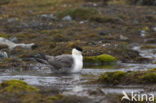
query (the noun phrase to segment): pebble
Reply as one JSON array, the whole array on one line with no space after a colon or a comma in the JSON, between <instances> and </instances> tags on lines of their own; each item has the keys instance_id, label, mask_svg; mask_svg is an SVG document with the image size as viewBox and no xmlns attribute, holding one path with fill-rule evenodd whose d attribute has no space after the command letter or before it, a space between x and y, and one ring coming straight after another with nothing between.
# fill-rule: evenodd
<instances>
[{"instance_id":1,"label":"pebble","mask_svg":"<svg viewBox=\"0 0 156 103\"><path fill-rule=\"evenodd\" d=\"M84 21L80 21L79 24L84 24L86 22Z\"/></svg>"},{"instance_id":2,"label":"pebble","mask_svg":"<svg viewBox=\"0 0 156 103\"><path fill-rule=\"evenodd\" d=\"M68 15L62 18L64 19L61 20L68 21L72 21L72 17Z\"/></svg>"},{"instance_id":3,"label":"pebble","mask_svg":"<svg viewBox=\"0 0 156 103\"><path fill-rule=\"evenodd\" d=\"M8 58L8 56L7 52L1 51L0 52L0 58Z\"/></svg>"},{"instance_id":4,"label":"pebble","mask_svg":"<svg viewBox=\"0 0 156 103\"><path fill-rule=\"evenodd\" d=\"M120 34L120 39L123 40L128 40L128 37L121 35Z\"/></svg>"},{"instance_id":5,"label":"pebble","mask_svg":"<svg viewBox=\"0 0 156 103\"><path fill-rule=\"evenodd\" d=\"M41 17L46 19L55 20L56 20L56 19L53 14L42 14Z\"/></svg>"},{"instance_id":6,"label":"pebble","mask_svg":"<svg viewBox=\"0 0 156 103\"><path fill-rule=\"evenodd\" d=\"M140 33L141 37L145 37L146 35L146 31L145 30L141 30Z\"/></svg>"},{"instance_id":7,"label":"pebble","mask_svg":"<svg viewBox=\"0 0 156 103\"><path fill-rule=\"evenodd\" d=\"M152 29L155 33L156 31L156 27L153 27Z\"/></svg>"}]
</instances>

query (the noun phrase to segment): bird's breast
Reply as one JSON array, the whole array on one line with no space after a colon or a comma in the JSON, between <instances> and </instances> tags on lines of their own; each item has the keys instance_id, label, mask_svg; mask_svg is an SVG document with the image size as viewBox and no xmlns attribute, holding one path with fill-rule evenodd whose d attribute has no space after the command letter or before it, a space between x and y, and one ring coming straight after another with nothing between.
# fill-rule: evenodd
<instances>
[{"instance_id":1,"label":"bird's breast","mask_svg":"<svg viewBox=\"0 0 156 103\"><path fill-rule=\"evenodd\" d=\"M82 56L73 56L74 61L73 70L72 72L76 73L81 71L83 66L83 61Z\"/></svg>"}]
</instances>

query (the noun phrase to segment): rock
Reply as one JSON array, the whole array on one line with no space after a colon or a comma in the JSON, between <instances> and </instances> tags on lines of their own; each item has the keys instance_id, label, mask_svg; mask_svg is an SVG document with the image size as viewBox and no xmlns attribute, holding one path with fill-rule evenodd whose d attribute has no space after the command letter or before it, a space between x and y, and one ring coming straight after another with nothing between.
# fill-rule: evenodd
<instances>
[{"instance_id":1,"label":"rock","mask_svg":"<svg viewBox=\"0 0 156 103\"><path fill-rule=\"evenodd\" d=\"M8 54L6 52L2 51L0 51L0 58L8 58Z\"/></svg>"},{"instance_id":2,"label":"rock","mask_svg":"<svg viewBox=\"0 0 156 103\"><path fill-rule=\"evenodd\" d=\"M101 35L107 35L107 32L106 31L102 31L98 33Z\"/></svg>"},{"instance_id":3,"label":"rock","mask_svg":"<svg viewBox=\"0 0 156 103\"><path fill-rule=\"evenodd\" d=\"M84 24L86 22L84 21L80 21L79 24Z\"/></svg>"},{"instance_id":4,"label":"rock","mask_svg":"<svg viewBox=\"0 0 156 103\"><path fill-rule=\"evenodd\" d=\"M128 40L128 37L121 35L120 36L120 40Z\"/></svg>"},{"instance_id":5,"label":"rock","mask_svg":"<svg viewBox=\"0 0 156 103\"><path fill-rule=\"evenodd\" d=\"M15 22L19 20L18 18L11 18L7 19L7 21L8 23Z\"/></svg>"},{"instance_id":6,"label":"rock","mask_svg":"<svg viewBox=\"0 0 156 103\"><path fill-rule=\"evenodd\" d=\"M145 30L141 30L140 33L141 37L145 37L146 35L146 31Z\"/></svg>"},{"instance_id":7,"label":"rock","mask_svg":"<svg viewBox=\"0 0 156 103\"><path fill-rule=\"evenodd\" d=\"M152 31L156 32L156 27L154 27L153 26Z\"/></svg>"},{"instance_id":8,"label":"rock","mask_svg":"<svg viewBox=\"0 0 156 103\"><path fill-rule=\"evenodd\" d=\"M93 3L93 6L95 7L99 6L95 3Z\"/></svg>"},{"instance_id":9,"label":"rock","mask_svg":"<svg viewBox=\"0 0 156 103\"><path fill-rule=\"evenodd\" d=\"M44 19L55 20L56 20L56 19L53 14L43 14L40 16Z\"/></svg>"},{"instance_id":10,"label":"rock","mask_svg":"<svg viewBox=\"0 0 156 103\"><path fill-rule=\"evenodd\" d=\"M18 41L18 38L16 37L12 37L14 38L9 38L9 40L15 43L19 42Z\"/></svg>"},{"instance_id":11,"label":"rock","mask_svg":"<svg viewBox=\"0 0 156 103\"><path fill-rule=\"evenodd\" d=\"M68 16L63 17L63 19L61 20L68 21L72 21L72 17L68 15Z\"/></svg>"}]
</instances>

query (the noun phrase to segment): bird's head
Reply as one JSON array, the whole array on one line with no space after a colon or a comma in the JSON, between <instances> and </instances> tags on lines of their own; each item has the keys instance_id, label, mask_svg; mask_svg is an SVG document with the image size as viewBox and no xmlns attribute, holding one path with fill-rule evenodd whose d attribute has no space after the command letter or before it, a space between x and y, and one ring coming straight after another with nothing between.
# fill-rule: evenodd
<instances>
[{"instance_id":1,"label":"bird's head","mask_svg":"<svg viewBox=\"0 0 156 103\"><path fill-rule=\"evenodd\" d=\"M82 55L82 50L83 52L82 48L78 47L74 47L72 50L72 55Z\"/></svg>"}]
</instances>

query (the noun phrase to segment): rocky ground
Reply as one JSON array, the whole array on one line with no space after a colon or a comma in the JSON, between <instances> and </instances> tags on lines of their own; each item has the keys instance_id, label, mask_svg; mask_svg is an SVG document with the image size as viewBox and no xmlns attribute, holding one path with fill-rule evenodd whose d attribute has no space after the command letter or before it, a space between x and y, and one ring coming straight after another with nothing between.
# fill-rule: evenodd
<instances>
[{"instance_id":1,"label":"rocky ground","mask_svg":"<svg viewBox=\"0 0 156 103\"><path fill-rule=\"evenodd\" d=\"M124 4L120 5L110 1L108 4L110 5L105 5L101 2L94 1L94 2L80 0L79 2L72 1L68 0L56 1L43 1L39 2L35 1L24 0L22 1L14 0L4 4L2 3L0 7L0 32L1 37L3 37L14 40L14 42L23 43L35 43L39 47L32 51L23 50L18 48L11 52L8 52L10 56L14 56L16 60L18 58L24 60L35 54L39 51L48 54L53 55L57 55L65 53L70 53L73 46L77 45L81 46L84 50L83 56L94 56L106 53L115 56L119 61L126 62L147 62L148 60L139 56L138 52L130 49L132 46L138 43L138 44L155 43L155 31L156 11L154 6L144 6L128 5ZM3 45L0 50L7 51L7 50ZM148 49L148 44L143 47ZM8 60L5 60L7 65Z\"/></svg>"}]
</instances>

